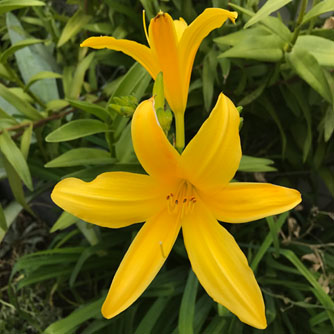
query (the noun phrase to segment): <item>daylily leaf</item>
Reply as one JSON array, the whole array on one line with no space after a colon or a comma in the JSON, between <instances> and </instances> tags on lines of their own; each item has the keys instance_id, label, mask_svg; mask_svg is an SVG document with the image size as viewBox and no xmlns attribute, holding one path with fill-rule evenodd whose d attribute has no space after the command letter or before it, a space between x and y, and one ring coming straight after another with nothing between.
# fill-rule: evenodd
<instances>
[{"instance_id":1,"label":"daylily leaf","mask_svg":"<svg viewBox=\"0 0 334 334\"><path fill-rule=\"evenodd\" d=\"M322 14L331 11L333 11L334 7L334 0L322 0L316 5L312 8L306 13L303 19L303 24L315 17L317 17Z\"/></svg>"},{"instance_id":2,"label":"daylily leaf","mask_svg":"<svg viewBox=\"0 0 334 334\"><path fill-rule=\"evenodd\" d=\"M22 206L16 201L13 201L7 205L3 210L3 213L5 217L7 224L7 228L11 227L10 226L16 218L21 211L22 210ZM6 233L4 230L0 229L0 242L1 242Z\"/></svg>"},{"instance_id":3,"label":"daylily leaf","mask_svg":"<svg viewBox=\"0 0 334 334\"><path fill-rule=\"evenodd\" d=\"M334 326L334 303L330 296L326 294L326 293L318 281L315 277L314 273L313 273L306 268L304 264L303 264L292 250L284 249L280 249L280 253L284 256L296 267L298 271L313 287L313 292L317 298L327 311L328 316Z\"/></svg>"},{"instance_id":4,"label":"daylily leaf","mask_svg":"<svg viewBox=\"0 0 334 334\"><path fill-rule=\"evenodd\" d=\"M282 156L284 157L285 155L287 140L282 124L279 118L276 113L275 109L272 105L267 97L262 95L259 99L259 102L263 105L266 110L270 115L276 124L279 130L281 136L282 146Z\"/></svg>"},{"instance_id":5,"label":"daylily leaf","mask_svg":"<svg viewBox=\"0 0 334 334\"><path fill-rule=\"evenodd\" d=\"M9 134L5 130L0 136L0 148L2 152L8 161L15 170L27 187L31 190L33 190L32 180L28 166L26 161L22 153L11 138Z\"/></svg>"},{"instance_id":6,"label":"daylily leaf","mask_svg":"<svg viewBox=\"0 0 334 334\"><path fill-rule=\"evenodd\" d=\"M235 32L216 38L213 40L218 44L234 46L246 40L252 36L266 36L271 35L266 29L264 26L259 25L247 30L239 30Z\"/></svg>"},{"instance_id":7,"label":"daylily leaf","mask_svg":"<svg viewBox=\"0 0 334 334\"><path fill-rule=\"evenodd\" d=\"M66 317L53 323L44 330L44 334L60 334L71 333L77 326L81 324L85 321L96 317L100 315L100 309L104 299L104 297L90 303L82 306L74 311Z\"/></svg>"},{"instance_id":8,"label":"daylily leaf","mask_svg":"<svg viewBox=\"0 0 334 334\"><path fill-rule=\"evenodd\" d=\"M266 16L268 17L263 18L259 23L265 26L269 31L273 32L285 42L289 42L291 38L291 34L292 35L290 31L282 21L275 17L271 16ZM233 8L251 17L252 17L256 14L255 13L247 9L232 3L228 4Z\"/></svg>"},{"instance_id":9,"label":"daylily leaf","mask_svg":"<svg viewBox=\"0 0 334 334\"><path fill-rule=\"evenodd\" d=\"M76 217L65 211L62 212L62 213L54 224L50 230L50 233L52 233L59 230L62 230L72 225L78 221L79 219Z\"/></svg>"},{"instance_id":10,"label":"daylily leaf","mask_svg":"<svg viewBox=\"0 0 334 334\"><path fill-rule=\"evenodd\" d=\"M127 73L121 80L118 85L112 93L112 97L117 96L124 96L132 94L135 88L140 82L146 78L149 78L149 76L145 69L138 63L135 63L130 69ZM138 96L136 96L137 98L138 100Z\"/></svg>"},{"instance_id":11,"label":"daylily leaf","mask_svg":"<svg viewBox=\"0 0 334 334\"><path fill-rule=\"evenodd\" d=\"M27 90L32 84L39 80L47 79L52 78L62 78L62 75L58 73L47 71L42 71L38 73L37 73L30 78L27 84L25 89Z\"/></svg>"},{"instance_id":12,"label":"daylily leaf","mask_svg":"<svg viewBox=\"0 0 334 334\"><path fill-rule=\"evenodd\" d=\"M166 307L168 304L169 298L165 297L160 297L156 299L156 300L145 315L141 320L134 334L143 334L152 333L152 331L154 327L159 319L160 315L164 312Z\"/></svg>"},{"instance_id":13,"label":"daylily leaf","mask_svg":"<svg viewBox=\"0 0 334 334\"><path fill-rule=\"evenodd\" d=\"M3 164L5 168L10 187L15 198L17 202L31 214L33 215L33 213L26 200L24 192L22 183L20 177L14 168L10 163L6 157L3 157Z\"/></svg>"},{"instance_id":14,"label":"daylily leaf","mask_svg":"<svg viewBox=\"0 0 334 334\"><path fill-rule=\"evenodd\" d=\"M91 119L83 119L81 120L75 120L67 123L62 126L49 134L45 139L48 142L59 142L72 140L83 137L98 133L107 132L107 126L100 121Z\"/></svg>"},{"instance_id":15,"label":"daylily leaf","mask_svg":"<svg viewBox=\"0 0 334 334\"><path fill-rule=\"evenodd\" d=\"M26 101L20 98L15 94L8 88L2 84L0 82L0 96L3 98L14 107L21 113L23 114L28 118L32 120L37 120L42 119L42 117L40 113Z\"/></svg>"},{"instance_id":16,"label":"daylily leaf","mask_svg":"<svg viewBox=\"0 0 334 334\"><path fill-rule=\"evenodd\" d=\"M28 127L25 129L21 138L20 149L25 159L27 160L28 155L31 142L32 132L33 128L33 124L31 122Z\"/></svg>"},{"instance_id":17,"label":"daylily leaf","mask_svg":"<svg viewBox=\"0 0 334 334\"><path fill-rule=\"evenodd\" d=\"M252 25L256 23L270 15L273 12L279 9L284 6L288 3L292 1L293 0L268 0L252 18L245 24L244 28L250 27Z\"/></svg>"},{"instance_id":18,"label":"daylily leaf","mask_svg":"<svg viewBox=\"0 0 334 334\"><path fill-rule=\"evenodd\" d=\"M325 142L329 141L334 131L334 106L329 106L325 114L324 121L324 138Z\"/></svg>"},{"instance_id":19,"label":"daylily leaf","mask_svg":"<svg viewBox=\"0 0 334 334\"><path fill-rule=\"evenodd\" d=\"M32 76L42 71L47 71L58 72L58 67L56 62L49 50L42 42L38 44L30 45L16 51L15 54L16 62L24 82L27 84ZM38 96L41 100L45 102L59 98L57 85L55 79L44 79L33 84L30 88L31 91ZM20 22L13 13L7 13L6 17L6 21L9 37L12 45L14 45L21 41L32 37L30 37L22 26Z\"/></svg>"},{"instance_id":20,"label":"daylily leaf","mask_svg":"<svg viewBox=\"0 0 334 334\"><path fill-rule=\"evenodd\" d=\"M91 63L95 55L95 52L90 52L85 58L81 60L75 70L73 77L71 81L71 84L69 88L68 97L72 99L76 99L79 97L84 79L85 74Z\"/></svg>"},{"instance_id":21,"label":"daylily leaf","mask_svg":"<svg viewBox=\"0 0 334 334\"><path fill-rule=\"evenodd\" d=\"M100 149L90 148L77 148L68 151L54 159L48 162L44 167L48 168L63 167L86 165L111 164L115 160L111 158L108 152Z\"/></svg>"},{"instance_id":22,"label":"daylily leaf","mask_svg":"<svg viewBox=\"0 0 334 334\"><path fill-rule=\"evenodd\" d=\"M4 230L2 231L7 231L8 228L6 219L3 208L0 202L0 229ZM1 240L1 235L0 237L0 242Z\"/></svg>"},{"instance_id":23,"label":"daylily leaf","mask_svg":"<svg viewBox=\"0 0 334 334\"><path fill-rule=\"evenodd\" d=\"M103 121L105 121L110 117L107 111L102 107L96 104L90 103L86 101L81 101L68 99L67 101L74 107L80 109L89 113L95 116Z\"/></svg>"},{"instance_id":24,"label":"daylily leaf","mask_svg":"<svg viewBox=\"0 0 334 334\"><path fill-rule=\"evenodd\" d=\"M2 0L0 4L0 15L13 10L26 7L37 6L45 6L45 3L41 1L33 0L28 1L26 0Z\"/></svg>"},{"instance_id":25,"label":"daylily leaf","mask_svg":"<svg viewBox=\"0 0 334 334\"><path fill-rule=\"evenodd\" d=\"M2 64L0 62L0 77L1 77L7 80L11 81L15 81L15 80L8 71L6 67Z\"/></svg>"},{"instance_id":26,"label":"daylily leaf","mask_svg":"<svg viewBox=\"0 0 334 334\"><path fill-rule=\"evenodd\" d=\"M275 167L271 166L274 162L274 161L269 159L263 158L254 157L245 155L242 155L242 156L238 170L240 171L247 172L265 172L274 171L278 170Z\"/></svg>"},{"instance_id":27,"label":"daylily leaf","mask_svg":"<svg viewBox=\"0 0 334 334\"><path fill-rule=\"evenodd\" d=\"M69 105L68 101L61 99L58 99L50 101L46 104L46 110L57 110L62 109L68 106Z\"/></svg>"},{"instance_id":28,"label":"daylily leaf","mask_svg":"<svg viewBox=\"0 0 334 334\"><path fill-rule=\"evenodd\" d=\"M194 321L195 304L198 287L198 280L192 270L190 270L184 292L182 298L179 315L178 330L180 334L190 334L194 333L193 323Z\"/></svg>"},{"instance_id":29,"label":"daylily leaf","mask_svg":"<svg viewBox=\"0 0 334 334\"><path fill-rule=\"evenodd\" d=\"M17 51L27 46L41 43L44 41L40 39L31 38L23 40L17 42L10 47L2 53L1 52L0 58L0 62L4 62Z\"/></svg>"},{"instance_id":30,"label":"daylily leaf","mask_svg":"<svg viewBox=\"0 0 334 334\"><path fill-rule=\"evenodd\" d=\"M261 61L276 62L282 59L283 55L283 44L281 40L274 35L270 36L251 36L247 38L240 43L236 45L230 49L222 53L218 58L228 57L231 58L238 58L253 59Z\"/></svg>"},{"instance_id":31,"label":"daylily leaf","mask_svg":"<svg viewBox=\"0 0 334 334\"><path fill-rule=\"evenodd\" d=\"M295 46L292 51L286 55L287 61L300 77L304 80L316 91L326 100L330 103L332 103L333 98L327 81L322 69L314 56L305 49Z\"/></svg>"},{"instance_id":32,"label":"daylily leaf","mask_svg":"<svg viewBox=\"0 0 334 334\"><path fill-rule=\"evenodd\" d=\"M303 35L298 38L295 47L306 49L309 53L313 55L321 66L325 66L334 67L334 41L324 38L316 36L308 35Z\"/></svg>"},{"instance_id":33,"label":"daylily leaf","mask_svg":"<svg viewBox=\"0 0 334 334\"><path fill-rule=\"evenodd\" d=\"M67 21L67 23L62 32L57 44L57 47L61 47L63 45L72 37L85 27L86 24L90 21L92 17L88 15L85 15L83 11L79 10Z\"/></svg>"},{"instance_id":34,"label":"daylily leaf","mask_svg":"<svg viewBox=\"0 0 334 334\"><path fill-rule=\"evenodd\" d=\"M208 52L203 61L202 82L203 95L204 103L205 110L209 112L212 104L213 94L214 83L216 75L217 67L217 56L216 52L213 48L210 52Z\"/></svg>"}]
</instances>

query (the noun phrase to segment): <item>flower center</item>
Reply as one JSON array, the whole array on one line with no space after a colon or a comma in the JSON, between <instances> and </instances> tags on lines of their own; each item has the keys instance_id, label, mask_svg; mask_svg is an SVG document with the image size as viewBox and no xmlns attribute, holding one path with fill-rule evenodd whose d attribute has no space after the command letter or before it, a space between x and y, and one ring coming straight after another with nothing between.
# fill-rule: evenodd
<instances>
[{"instance_id":1,"label":"flower center","mask_svg":"<svg viewBox=\"0 0 334 334\"><path fill-rule=\"evenodd\" d=\"M177 187L175 192L171 192L171 193L167 195L166 200L167 198L167 204L168 212L172 214L179 214L181 219L185 214L190 213L193 209L196 202L196 194L194 186L186 180L182 180Z\"/></svg>"}]
</instances>

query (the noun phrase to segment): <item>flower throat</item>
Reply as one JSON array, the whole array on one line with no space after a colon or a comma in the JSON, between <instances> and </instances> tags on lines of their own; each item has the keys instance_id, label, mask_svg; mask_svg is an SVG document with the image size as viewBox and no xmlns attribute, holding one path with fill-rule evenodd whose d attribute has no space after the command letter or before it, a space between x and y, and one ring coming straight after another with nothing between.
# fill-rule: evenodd
<instances>
[{"instance_id":1,"label":"flower throat","mask_svg":"<svg viewBox=\"0 0 334 334\"><path fill-rule=\"evenodd\" d=\"M172 192L166 196L167 200L168 213L180 215L180 219L181 218L192 211L197 200L196 198L196 194L194 186L186 180L182 180L179 184L175 192Z\"/></svg>"}]
</instances>

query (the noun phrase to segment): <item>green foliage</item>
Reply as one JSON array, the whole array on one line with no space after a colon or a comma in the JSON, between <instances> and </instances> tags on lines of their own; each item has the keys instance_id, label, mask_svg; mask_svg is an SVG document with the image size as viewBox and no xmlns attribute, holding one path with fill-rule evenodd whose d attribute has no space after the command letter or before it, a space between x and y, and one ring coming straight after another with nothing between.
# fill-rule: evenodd
<instances>
[{"instance_id":1,"label":"green foliage","mask_svg":"<svg viewBox=\"0 0 334 334\"><path fill-rule=\"evenodd\" d=\"M138 229L137 225L119 230L109 230L89 225L65 212L56 218L60 211L48 202L48 236L34 227L36 216L40 216L39 203L46 198L57 181L70 176L91 180L104 171L123 171L144 173L135 156L131 139L131 116L139 102L152 96L153 83L147 71L122 53L106 50L92 50L78 46L88 36L105 34L146 43L141 13L145 8L147 19L154 17L159 10L168 11L174 18L183 17L190 23L204 8L215 6L227 8L228 1L137 1L133 0L77 1L16 1L0 0L0 176L1 180L0 215L1 264L7 265L1 289L0 332L11 333L83 334L152 333L257 333L207 296L192 272L180 237L164 267L140 299L131 307L112 320L102 319L100 307L123 255ZM334 7L333 0L315 1L306 10L306 1L283 1L232 0L229 9L239 11L235 25L228 23L208 36L200 47L192 74L186 117L186 141L190 140L207 117L221 90L242 108L243 121L240 133L244 153L235 179L246 181L266 181L298 188L303 194L303 204L291 212L249 224L231 225L229 229L241 246L260 284L265 299L269 333L331 333L334 327L334 252L333 248L334 146L334 37L330 15ZM163 102L157 103L166 121L164 129L172 143L175 137L170 111L162 109ZM8 180L11 194L1 191Z\"/></svg>"}]
</instances>

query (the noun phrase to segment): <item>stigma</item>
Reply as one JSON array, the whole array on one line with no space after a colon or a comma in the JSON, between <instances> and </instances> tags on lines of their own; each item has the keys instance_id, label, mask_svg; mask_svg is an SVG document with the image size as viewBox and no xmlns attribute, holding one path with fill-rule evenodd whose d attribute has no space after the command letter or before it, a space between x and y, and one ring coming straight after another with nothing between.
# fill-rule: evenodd
<instances>
[{"instance_id":1,"label":"stigma","mask_svg":"<svg viewBox=\"0 0 334 334\"><path fill-rule=\"evenodd\" d=\"M182 180L178 185L175 191L171 192L166 196L168 213L173 214L177 214L181 218L185 215L189 214L193 209L197 201L195 189L193 185L186 180Z\"/></svg>"}]
</instances>

